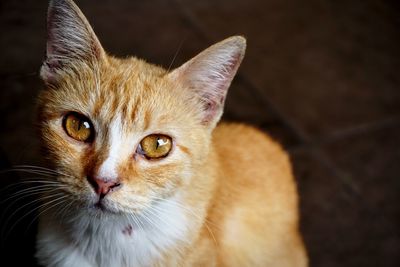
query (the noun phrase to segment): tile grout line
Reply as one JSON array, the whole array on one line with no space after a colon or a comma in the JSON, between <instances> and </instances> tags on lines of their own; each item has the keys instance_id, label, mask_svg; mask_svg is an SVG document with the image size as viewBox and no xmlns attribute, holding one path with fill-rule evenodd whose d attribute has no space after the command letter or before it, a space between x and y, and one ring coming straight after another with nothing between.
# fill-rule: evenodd
<instances>
[{"instance_id":1,"label":"tile grout line","mask_svg":"<svg viewBox=\"0 0 400 267\"><path fill-rule=\"evenodd\" d=\"M321 145L330 143L335 141L339 141L343 139L352 137L363 134L381 130L398 126L400 123L400 116L396 116L381 121L370 123L363 124L359 125L340 131L339 131L332 136L324 139L317 140L317 142L312 143L308 144L304 144L294 149L289 149L289 153L292 154L302 150L308 150L312 157L319 162L328 170L335 176L339 178L358 198L362 193L362 191L360 187L352 178L348 173L344 171L334 163L330 157L321 149Z\"/></svg>"},{"instance_id":2,"label":"tile grout line","mask_svg":"<svg viewBox=\"0 0 400 267\"><path fill-rule=\"evenodd\" d=\"M400 124L400 116L393 116L377 121L370 122L357 125L346 128L345 129L336 131L324 137L317 139L317 144L323 144L332 142L346 138L355 136L367 133L381 130L386 128L390 128L396 126Z\"/></svg>"},{"instance_id":3,"label":"tile grout line","mask_svg":"<svg viewBox=\"0 0 400 267\"><path fill-rule=\"evenodd\" d=\"M279 110L272 102L267 99L269 98L263 97L259 98L257 94L263 95L262 90L257 87L258 86L253 85L249 79L239 72L237 76L246 87L250 88L253 96L261 101L263 105L268 106L271 112L292 132L297 140L301 143L308 143L310 139L308 135L293 123L281 112Z\"/></svg>"},{"instance_id":4,"label":"tile grout line","mask_svg":"<svg viewBox=\"0 0 400 267\"><path fill-rule=\"evenodd\" d=\"M288 149L291 153L309 148L310 147L319 147L323 145L360 135L367 134L373 132L395 127L400 125L400 116L395 116L373 122L356 125L342 130L337 131L324 137L316 138L316 141L302 144L293 147Z\"/></svg>"},{"instance_id":5,"label":"tile grout line","mask_svg":"<svg viewBox=\"0 0 400 267\"><path fill-rule=\"evenodd\" d=\"M337 166L336 165L332 160L323 150L318 147L313 147L315 148L311 148L310 152L313 157L324 166L327 170L331 172L333 176L337 177L342 183L350 189L352 193L353 193L357 196L361 195L361 190L359 186L349 174Z\"/></svg>"}]
</instances>

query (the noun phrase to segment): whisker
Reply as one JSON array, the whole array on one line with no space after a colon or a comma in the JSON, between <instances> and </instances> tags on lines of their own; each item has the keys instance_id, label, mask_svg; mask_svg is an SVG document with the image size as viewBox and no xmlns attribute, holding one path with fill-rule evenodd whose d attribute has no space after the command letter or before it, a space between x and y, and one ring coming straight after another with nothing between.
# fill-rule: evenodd
<instances>
[{"instance_id":1,"label":"whisker","mask_svg":"<svg viewBox=\"0 0 400 267\"><path fill-rule=\"evenodd\" d=\"M66 216L68 215L69 210L71 207L76 201L77 200L73 199L69 198L70 202L57 212L54 216L60 217L62 222L63 221L64 221Z\"/></svg>"},{"instance_id":2,"label":"whisker","mask_svg":"<svg viewBox=\"0 0 400 267\"><path fill-rule=\"evenodd\" d=\"M145 210L147 211L139 216L142 217L148 222L155 228L157 229L155 230L160 230L160 228L159 224L158 224L148 216L147 217L146 212L150 212L153 216L154 217L158 218L158 215L154 213L149 209L150 210Z\"/></svg>"},{"instance_id":3,"label":"whisker","mask_svg":"<svg viewBox=\"0 0 400 267\"><path fill-rule=\"evenodd\" d=\"M15 210L14 211L9 217L6 221L5 226L9 220L17 213L22 209L28 206L41 201L44 199L47 199L63 193L57 193L55 194L49 195L41 198L39 199L35 199L19 207ZM1 219L3 219L3 217L7 212L16 202L17 201L13 201L5 210L3 214L4 214Z\"/></svg>"},{"instance_id":4,"label":"whisker","mask_svg":"<svg viewBox=\"0 0 400 267\"><path fill-rule=\"evenodd\" d=\"M32 225L39 217L40 215L44 213L50 209L51 209L57 206L66 202L66 200L67 196L62 196L52 201L45 203L48 205L52 203L52 202L59 201L59 202L49 207L48 207L44 210L43 210L36 215L31 222L27 227L28 230ZM43 204L39 209L44 208Z\"/></svg>"},{"instance_id":5,"label":"whisker","mask_svg":"<svg viewBox=\"0 0 400 267\"><path fill-rule=\"evenodd\" d=\"M19 182L17 182L17 184L19 183L26 184L32 183L30 184L39 183L56 184L62 184L62 183L58 181L54 181L45 179L39 180L35 180L33 179L37 179L41 177L33 177L31 178L23 178L25 179Z\"/></svg>"},{"instance_id":6,"label":"whisker","mask_svg":"<svg viewBox=\"0 0 400 267\"><path fill-rule=\"evenodd\" d=\"M14 198L18 197L22 195L23 197L37 194L45 192L52 192L57 190L61 188L66 188L64 185L64 187L56 185L42 185L40 186L36 186L38 187L24 189L20 191L13 193L12 195L5 199L1 201L0 200L0 204L2 204Z\"/></svg>"},{"instance_id":7,"label":"whisker","mask_svg":"<svg viewBox=\"0 0 400 267\"><path fill-rule=\"evenodd\" d=\"M47 174L51 174L60 175L70 177L72 176L62 171L39 166L29 165L14 165L13 167L8 170L14 170L18 171L27 170L39 172Z\"/></svg>"},{"instance_id":8,"label":"whisker","mask_svg":"<svg viewBox=\"0 0 400 267\"><path fill-rule=\"evenodd\" d=\"M14 168L16 169L10 169L1 171L0 173L17 172L23 172L27 173L36 174L42 175L46 177L56 177L56 175L55 173L51 173L38 170L22 169L18 169Z\"/></svg>"},{"instance_id":9,"label":"whisker","mask_svg":"<svg viewBox=\"0 0 400 267\"><path fill-rule=\"evenodd\" d=\"M55 170L45 167L41 166L33 165L13 165L13 167L20 168L25 168L40 169L49 171L56 172Z\"/></svg>"},{"instance_id":10,"label":"whisker","mask_svg":"<svg viewBox=\"0 0 400 267\"><path fill-rule=\"evenodd\" d=\"M2 215L0 221L2 221L4 217L11 208L19 201L30 196L32 196L43 193L44 192L39 192L35 193L31 193L29 196L27 192L26 194L28 195L24 195L18 197L18 198L13 200L10 204L8 204L4 211L3 210ZM34 203L40 200L36 199L32 201L26 204L21 207L20 207L15 211L13 212L16 212L21 209L30 204Z\"/></svg>"},{"instance_id":11,"label":"whisker","mask_svg":"<svg viewBox=\"0 0 400 267\"><path fill-rule=\"evenodd\" d=\"M181 49L183 44L186 40L186 38L184 38L180 43L175 53L171 62L168 67L167 71L168 73L171 69L171 68L173 65Z\"/></svg>"},{"instance_id":12,"label":"whisker","mask_svg":"<svg viewBox=\"0 0 400 267\"><path fill-rule=\"evenodd\" d=\"M31 179L25 179L22 181L15 182L9 185L4 188L1 189L0 192L4 192L11 189L11 188L21 186L28 184L33 184L31 185L40 184L62 184L62 183L55 181L51 181L43 179L44 180L38 180L37 181L38 177L36 177ZM37 180L32 180L35 179Z\"/></svg>"},{"instance_id":13,"label":"whisker","mask_svg":"<svg viewBox=\"0 0 400 267\"><path fill-rule=\"evenodd\" d=\"M143 233L145 232L144 227L140 221L136 216L135 214L126 214L130 216L129 218L133 219L135 226L136 224Z\"/></svg>"},{"instance_id":14,"label":"whisker","mask_svg":"<svg viewBox=\"0 0 400 267\"><path fill-rule=\"evenodd\" d=\"M65 197L65 195L60 193L55 193L57 194L50 195L46 197L44 197L40 199L36 199L20 207L13 212L5 222L3 228L3 229L1 232L1 236L4 236L6 240L8 234L5 237L4 232L4 231L12 218L22 209L30 205L40 202L44 199L46 199L54 197L61 195ZM39 206L39 207L34 208L25 214L13 224L13 227L11 227L8 233L9 233L10 233L15 225L24 218L39 208L45 205L51 204L51 203L55 201L53 199L52 201L44 203L44 204Z\"/></svg>"},{"instance_id":15,"label":"whisker","mask_svg":"<svg viewBox=\"0 0 400 267\"><path fill-rule=\"evenodd\" d=\"M185 210L195 217L204 222L204 226L208 229L207 230L210 234L216 246L218 246L218 245L217 241L213 232L209 226L209 224L214 225L217 230L218 230L218 227L214 224L208 221L207 218L202 218L198 215L192 210L178 202L170 199L156 197L153 198L162 201L168 205L175 205ZM158 209L162 212L164 212L167 210L160 210L160 208L156 206L152 206L153 207L151 208Z\"/></svg>"}]
</instances>

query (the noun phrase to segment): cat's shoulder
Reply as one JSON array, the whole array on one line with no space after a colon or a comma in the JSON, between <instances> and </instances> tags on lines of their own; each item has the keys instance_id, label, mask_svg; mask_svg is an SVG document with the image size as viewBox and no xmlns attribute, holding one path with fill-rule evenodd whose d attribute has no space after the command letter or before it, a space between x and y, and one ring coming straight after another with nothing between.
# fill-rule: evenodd
<instances>
[{"instance_id":1,"label":"cat's shoulder","mask_svg":"<svg viewBox=\"0 0 400 267\"><path fill-rule=\"evenodd\" d=\"M283 149L281 145L266 133L254 127L243 124L233 123L222 123L216 127L213 133L212 144L217 154L220 165L225 173L229 173L230 177L236 177L243 180L243 176L252 177L253 182L258 179L263 182L266 173L274 174L274 179L284 176L284 180L291 180L291 172L290 159L287 152Z\"/></svg>"},{"instance_id":2,"label":"cat's shoulder","mask_svg":"<svg viewBox=\"0 0 400 267\"><path fill-rule=\"evenodd\" d=\"M234 122L220 122L214 130L213 135L216 136L223 134L224 135L231 133L229 136L234 137L252 137L265 138L270 139L270 137L259 129L253 126L247 124Z\"/></svg>"},{"instance_id":3,"label":"cat's shoulder","mask_svg":"<svg viewBox=\"0 0 400 267\"><path fill-rule=\"evenodd\" d=\"M267 155L271 153L276 156L280 155L286 158L286 153L280 144L271 137L271 136L257 128L246 124L238 123L220 123L215 129L213 133L213 143L215 147L219 150L233 150L241 152L244 154L255 153L259 152L261 154Z\"/></svg>"}]
</instances>

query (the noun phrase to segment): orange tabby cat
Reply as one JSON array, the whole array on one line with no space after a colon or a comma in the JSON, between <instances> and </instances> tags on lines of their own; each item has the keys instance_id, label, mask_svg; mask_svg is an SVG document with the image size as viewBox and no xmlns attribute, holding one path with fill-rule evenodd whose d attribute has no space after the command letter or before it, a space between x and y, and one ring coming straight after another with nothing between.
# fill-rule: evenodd
<instances>
[{"instance_id":1,"label":"orange tabby cat","mask_svg":"<svg viewBox=\"0 0 400 267\"><path fill-rule=\"evenodd\" d=\"M72 0L52 0L49 5L47 55L41 70L41 76L47 88L41 92L39 103L39 120L45 151L51 165L58 175L47 183L53 188L41 197L45 205L41 214L37 244L37 258L43 266L110 267L164 266L307 266L307 260L302 241L298 231L298 208L296 188L287 156L281 147L264 134L248 126L233 124L216 125L221 116L227 90L244 56L246 43L244 37L234 36L214 45L180 67L170 72L135 58L118 59L106 54L84 16Z\"/></svg>"}]
</instances>

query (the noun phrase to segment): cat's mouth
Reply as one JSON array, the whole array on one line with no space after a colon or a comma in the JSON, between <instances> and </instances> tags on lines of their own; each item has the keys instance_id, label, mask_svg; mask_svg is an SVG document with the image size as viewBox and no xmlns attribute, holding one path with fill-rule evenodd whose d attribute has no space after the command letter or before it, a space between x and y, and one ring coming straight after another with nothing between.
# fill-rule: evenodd
<instances>
[{"instance_id":1,"label":"cat's mouth","mask_svg":"<svg viewBox=\"0 0 400 267\"><path fill-rule=\"evenodd\" d=\"M106 211L107 209L103 202L100 200L92 206L94 207L92 208L98 209L96 210Z\"/></svg>"}]
</instances>

